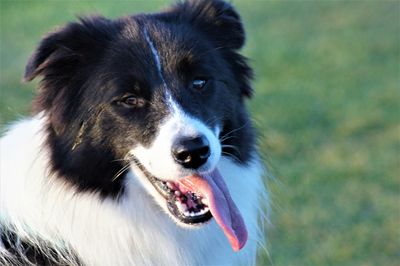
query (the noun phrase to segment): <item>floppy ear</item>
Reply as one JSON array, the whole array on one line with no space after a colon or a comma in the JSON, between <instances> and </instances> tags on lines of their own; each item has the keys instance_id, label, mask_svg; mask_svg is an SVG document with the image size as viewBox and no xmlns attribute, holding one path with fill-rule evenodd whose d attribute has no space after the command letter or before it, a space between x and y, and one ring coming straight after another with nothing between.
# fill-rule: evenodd
<instances>
[{"instance_id":1,"label":"floppy ear","mask_svg":"<svg viewBox=\"0 0 400 266\"><path fill-rule=\"evenodd\" d=\"M45 110L48 114L52 127L57 134L61 134L67 130L65 120L74 113L79 100L76 96L87 80L88 75L93 71L93 65L100 60L101 55L113 38L113 33L117 30L113 25L111 21L101 17L92 17L88 18L81 18L79 22L71 23L49 34L43 38L36 50L30 58L26 67L24 78L27 82L39 76L42 77L36 98L35 99L33 105L34 112L40 112Z\"/></svg>"},{"instance_id":2,"label":"floppy ear","mask_svg":"<svg viewBox=\"0 0 400 266\"><path fill-rule=\"evenodd\" d=\"M89 60L101 50L105 46L104 42L110 34L108 25L110 21L102 17L91 17L89 18L80 18L79 23L70 23L60 29L50 33L43 38L36 50L30 58L26 67L24 77L24 81L30 81L40 75L46 76L54 74L58 71L60 79L67 74L71 74L70 71L76 71L79 64Z\"/></svg>"},{"instance_id":3,"label":"floppy ear","mask_svg":"<svg viewBox=\"0 0 400 266\"><path fill-rule=\"evenodd\" d=\"M167 13L178 16L179 20L186 21L195 27L200 31L204 33L216 43L218 47L224 47L234 49L239 49L244 45L245 39L245 35L239 14L235 10L230 4L219 0L187 0L189 1L182 2L171 8Z\"/></svg>"}]
</instances>

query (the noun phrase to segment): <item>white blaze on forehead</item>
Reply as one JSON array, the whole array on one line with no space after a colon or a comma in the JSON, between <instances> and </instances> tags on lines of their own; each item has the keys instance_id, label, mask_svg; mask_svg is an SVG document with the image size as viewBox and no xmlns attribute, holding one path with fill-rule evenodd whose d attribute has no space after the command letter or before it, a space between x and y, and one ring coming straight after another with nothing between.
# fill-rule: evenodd
<instances>
[{"instance_id":1,"label":"white blaze on forehead","mask_svg":"<svg viewBox=\"0 0 400 266\"><path fill-rule=\"evenodd\" d=\"M153 57L156 64L158 74L164 85L166 88L166 84L163 75L160 58L157 50L154 45L154 44L150 38L150 37L146 29L144 29L144 34L146 41L148 44L152 52Z\"/></svg>"}]
</instances>

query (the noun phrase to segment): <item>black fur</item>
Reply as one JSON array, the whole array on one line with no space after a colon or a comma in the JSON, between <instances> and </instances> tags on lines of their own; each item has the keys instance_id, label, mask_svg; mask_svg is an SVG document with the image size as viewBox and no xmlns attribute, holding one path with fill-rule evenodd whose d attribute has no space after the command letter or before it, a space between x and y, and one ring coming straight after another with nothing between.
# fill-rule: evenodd
<instances>
[{"instance_id":1,"label":"black fur","mask_svg":"<svg viewBox=\"0 0 400 266\"><path fill-rule=\"evenodd\" d=\"M151 144L157 132L160 121L169 114L168 107L163 95L166 88L186 112L213 126L218 122L223 125L222 138L227 138L222 143L236 147L223 149L224 153L244 163L248 162L254 147L254 136L244 104L244 99L252 94L250 83L252 72L245 60L237 51L245 42L244 32L240 17L230 4L217 0L207 1L190 1L182 2L163 12L155 14L129 16L114 20L98 17L83 18L51 33L42 40L26 67L25 80L31 80L38 76L42 77L34 108L36 112L44 111L49 117L47 128L47 143L51 152L52 171L83 191L98 191L104 196L117 196L123 193L123 175L115 178L127 162L123 159L129 149L138 144L145 146ZM160 56L163 75L167 88L163 84L149 46L145 39L144 30L149 35ZM190 88L190 81L199 77L207 79L206 87L200 92ZM140 107L131 108L124 105L124 96L135 95L140 102Z\"/></svg>"},{"instance_id":2,"label":"black fur","mask_svg":"<svg viewBox=\"0 0 400 266\"><path fill-rule=\"evenodd\" d=\"M47 266L68 266L68 263L62 263L63 259L62 259L60 254L49 245L43 241L40 243L36 243L34 244L28 241L24 241L16 234L12 230L8 230L5 228L1 228L0 233L0 240L4 246L5 250L11 255L17 255L8 258L4 257L5 266L20 265L26 265L30 262L30 265ZM76 265L82 265L79 260L76 256L73 255L68 259ZM20 256L21 253L24 254L24 257Z\"/></svg>"}]
</instances>

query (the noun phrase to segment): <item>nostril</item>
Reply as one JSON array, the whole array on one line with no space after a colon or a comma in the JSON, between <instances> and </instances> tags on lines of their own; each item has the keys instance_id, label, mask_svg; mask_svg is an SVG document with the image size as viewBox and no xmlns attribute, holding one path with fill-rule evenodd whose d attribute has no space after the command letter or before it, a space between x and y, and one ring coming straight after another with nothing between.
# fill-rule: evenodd
<instances>
[{"instance_id":1,"label":"nostril","mask_svg":"<svg viewBox=\"0 0 400 266\"><path fill-rule=\"evenodd\" d=\"M202 136L198 136L200 137L184 138L179 139L173 146L172 149L172 154L176 162L177 162L186 168L190 168L195 169L206 163L210 154L210 149L208 140Z\"/></svg>"},{"instance_id":2,"label":"nostril","mask_svg":"<svg viewBox=\"0 0 400 266\"><path fill-rule=\"evenodd\" d=\"M185 150L182 150L178 152L177 151L175 155L176 159L182 162L187 162L191 160L191 157L189 152Z\"/></svg>"}]
</instances>

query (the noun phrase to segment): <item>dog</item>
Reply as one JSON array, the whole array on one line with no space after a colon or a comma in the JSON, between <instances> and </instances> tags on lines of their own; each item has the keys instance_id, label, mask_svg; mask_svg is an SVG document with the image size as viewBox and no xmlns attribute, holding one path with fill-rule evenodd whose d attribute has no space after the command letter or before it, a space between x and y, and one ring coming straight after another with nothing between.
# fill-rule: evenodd
<instances>
[{"instance_id":1,"label":"dog","mask_svg":"<svg viewBox=\"0 0 400 266\"><path fill-rule=\"evenodd\" d=\"M160 13L134 15L111 20L100 16L84 17L52 32L43 38L27 64L24 79L30 81L38 77L40 81L37 95L33 103L33 117L11 124L1 139L0 250L0 264L11 265L251 265L256 263L257 246L265 240L261 222L267 201L267 193L262 178L264 171L256 149L256 137L245 103L253 92L251 87L252 71L245 58L238 52L246 40L241 18L231 4L219 0L178 2Z\"/></svg>"}]
</instances>

